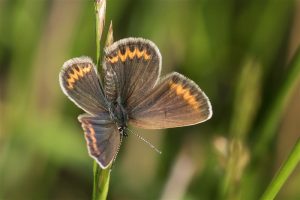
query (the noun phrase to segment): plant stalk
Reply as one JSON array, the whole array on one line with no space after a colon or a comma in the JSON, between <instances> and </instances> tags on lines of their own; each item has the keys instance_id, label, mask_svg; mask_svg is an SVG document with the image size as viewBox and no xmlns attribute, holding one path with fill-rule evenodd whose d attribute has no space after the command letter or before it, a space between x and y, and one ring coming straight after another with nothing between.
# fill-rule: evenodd
<instances>
[{"instance_id":1,"label":"plant stalk","mask_svg":"<svg viewBox=\"0 0 300 200\"><path fill-rule=\"evenodd\" d=\"M298 139L296 144L292 150L289 156L283 165L282 165L277 174L272 181L265 192L261 198L261 200L270 200L274 199L277 194L293 171L297 165L300 161L300 139Z\"/></svg>"},{"instance_id":2,"label":"plant stalk","mask_svg":"<svg viewBox=\"0 0 300 200\"><path fill-rule=\"evenodd\" d=\"M110 165L109 167L105 169L101 169L99 165L96 161L94 161L93 170L94 179L93 180L93 191L92 200L106 200L107 198L108 191L109 187L110 173ZM100 68L101 58L101 39L104 26L105 18L106 4L106 0L95 0L95 4L94 2L95 7L96 27L96 64L98 69Z\"/></svg>"}]
</instances>

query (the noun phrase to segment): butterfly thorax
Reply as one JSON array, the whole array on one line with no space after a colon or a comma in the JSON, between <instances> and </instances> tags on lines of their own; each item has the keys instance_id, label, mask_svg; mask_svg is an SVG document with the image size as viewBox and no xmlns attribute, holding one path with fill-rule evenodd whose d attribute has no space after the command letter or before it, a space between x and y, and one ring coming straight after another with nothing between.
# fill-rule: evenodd
<instances>
[{"instance_id":1,"label":"butterfly thorax","mask_svg":"<svg viewBox=\"0 0 300 200\"><path fill-rule=\"evenodd\" d=\"M128 115L125 109L122 104L118 101L111 103L110 110L110 115L112 119L117 125L120 132L123 136L127 136L126 132L124 131L127 127Z\"/></svg>"}]
</instances>

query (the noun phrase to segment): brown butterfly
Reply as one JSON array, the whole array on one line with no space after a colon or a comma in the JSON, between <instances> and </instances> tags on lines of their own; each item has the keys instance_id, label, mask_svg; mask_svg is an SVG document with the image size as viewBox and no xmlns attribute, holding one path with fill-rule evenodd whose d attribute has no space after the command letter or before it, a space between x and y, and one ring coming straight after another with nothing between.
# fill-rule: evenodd
<instances>
[{"instance_id":1,"label":"brown butterfly","mask_svg":"<svg viewBox=\"0 0 300 200\"><path fill-rule=\"evenodd\" d=\"M80 108L86 112L78 117L82 125L84 132L90 156L94 158L102 168L107 168L113 162L121 143L123 137L127 135L127 128L129 124L138 127L148 129L161 129L193 125L203 122L211 118L212 114L212 108L209 100L203 91L193 81L178 73L174 72L169 74L163 78L160 78L161 66L161 55L156 45L152 42L148 40L140 38L126 38L116 42L104 49L103 68L103 81L100 77L95 66L90 58L86 57L73 58L65 62L59 76L60 85L64 93Z\"/></svg>"}]
</instances>

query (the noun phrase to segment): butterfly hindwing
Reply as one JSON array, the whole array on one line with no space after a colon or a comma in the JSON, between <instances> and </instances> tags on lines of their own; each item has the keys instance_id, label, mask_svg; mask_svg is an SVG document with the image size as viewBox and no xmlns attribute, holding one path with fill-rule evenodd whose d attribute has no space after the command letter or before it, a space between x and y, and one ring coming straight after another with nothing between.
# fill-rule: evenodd
<instances>
[{"instance_id":1,"label":"butterfly hindwing","mask_svg":"<svg viewBox=\"0 0 300 200\"><path fill-rule=\"evenodd\" d=\"M59 75L60 85L63 91L75 104L88 113L92 114L96 114L102 111L107 110L106 100L104 97L103 91L101 86L99 77L95 66L89 57L81 57L79 58L74 58L65 62L63 66L62 70Z\"/></svg>"},{"instance_id":2,"label":"butterfly hindwing","mask_svg":"<svg viewBox=\"0 0 300 200\"><path fill-rule=\"evenodd\" d=\"M151 41L139 38L127 38L116 42L104 50L104 61L103 66L105 77L105 88L107 88L105 92L109 96L116 98L119 97L127 110L135 106L138 100L150 91L152 90L159 77L161 69L161 56L157 47Z\"/></svg>"},{"instance_id":3,"label":"butterfly hindwing","mask_svg":"<svg viewBox=\"0 0 300 200\"><path fill-rule=\"evenodd\" d=\"M205 94L195 83L178 73L174 72L169 75L156 85L154 89L140 101L133 109L129 111L129 123L138 127L149 129L158 129L169 128L192 125L208 120L211 117L212 113L211 105L209 100Z\"/></svg>"},{"instance_id":4,"label":"butterfly hindwing","mask_svg":"<svg viewBox=\"0 0 300 200\"><path fill-rule=\"evenodd\" d=\"M78 117L78 119L81 123L85 136L90 156L94 158L99 164L103 169L108 167L113 161L117 153L120 143L120 134L116 125L110 118L109 113L99 113L98 116L92 116L87 114L83 114Z\"/></svg>"}]
</instances>

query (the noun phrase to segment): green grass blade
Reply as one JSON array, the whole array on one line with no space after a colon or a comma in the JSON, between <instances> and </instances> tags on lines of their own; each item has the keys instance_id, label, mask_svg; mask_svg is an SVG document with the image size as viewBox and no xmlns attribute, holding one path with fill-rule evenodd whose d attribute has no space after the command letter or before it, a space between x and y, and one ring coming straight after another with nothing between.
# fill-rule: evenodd
<instances>
[{"instance_id":1,"label":"green grass blade","mask_svg":"<svg viewBox=\"0 0 300 200\"><path fill-rule=\"evenodd\" d=\"M110 175L110 167L109 167L106 169L101 169L96 161L94 161L93 174L94 172L93 189L93 200L106 200L108 192L109 187Z\"/></svg>"},{"instance_id":2,"label":"green grass blade","mask_svg":"<svg viewBox=\"0 0 300 200\"><path fill-rule=\"evenodd\" d=\"M277 194L293 171L297 165L300 161L300 140L299 138L296 144L290 154L288 158L279 170L277 174L274 178L261 198L261 200L269 200L274 199Z\"/></svg>"},{"instance_id":3,"label":"green grass blade","mask_svg":"<svg viewBox=\"0 0 300 200\"><path fill-rule=\"evenodd\" d=\"M93 189L93 200L106 200L108 192L109 187L110 173L110 166L106 169L101 169L96 161L94 161L93 174L94 172ZM101 60L100 54L101 50L101 45L100 47L102 34L104 27L105 18L106 10L106 0L95 0L95 6L96 28L96 58L97 68L101 67L100 66Z\"/></svg>"}]
</instances>

